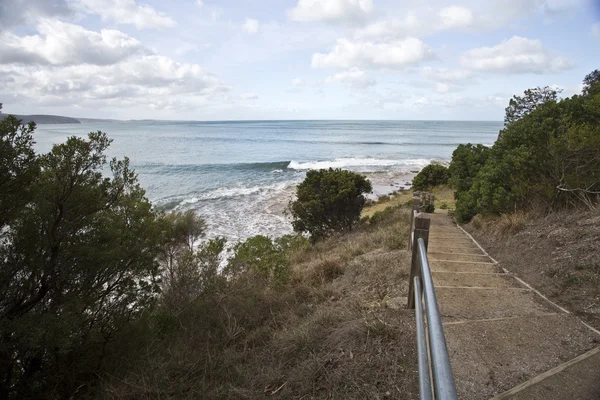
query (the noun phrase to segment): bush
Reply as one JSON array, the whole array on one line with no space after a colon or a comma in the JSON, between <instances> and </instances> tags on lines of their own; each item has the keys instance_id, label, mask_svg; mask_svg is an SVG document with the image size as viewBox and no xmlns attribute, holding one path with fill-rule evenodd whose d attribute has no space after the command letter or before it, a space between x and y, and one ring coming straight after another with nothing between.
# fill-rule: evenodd
<instances>
[{"instance_id":1,"label":"bush","mask_svg":"<svg viewBox=\"0 0 600 400\"><path fill-rule=\"evenodd\" d=\"M423 210L424 210L425 213L434 213L435 209L435 208L434 204L428 204L426 205L425 205Z\"/></svg>"},{"instance_id":2,"label":"bush","mask_svg":"<svg viewBox=\"0 0 600 400\"><path fill-rule=\"evenodd\" d=\"M274 241L267 237L262 235L257 235L235 245L233 249L233 255L230 259L228 264L227 271L231 276L239 275L247 272L251 272L262 278L267 282L282 283L288 280L290 276L290 260L286 251L292 247L292 241L285 239ZM290 244L287 248L282 247Z\"/></svg>"},{"instance_id":3,"label":"bush","mask_svg":"<svg viewBox=\"0 0 600 400\"><path fill-rule=\"evenodd\" d=\"M413 180L413 188L416 190L427 190L435 186L446 184L448 183L449 175L448 168L442 165L436 164L430 164L422 169L415 177Z\"/></svg>"},{"instance_id":4,"label":"bush","mask_svg":"<svg viewBox=\"0 0 600 400\"><path fill-rule=\"evenodd\" d=\"M567 206L585 205L593 208L599 198L600 188L600 74L595 71L584 78L584 94L556 101L556 93L547 93L548 88L526 91L524 97L513 97L507 111L506 125L492 148L479 154L481 159L471 163L477 157L474 146L460 148L455 151L450 169L452 174L451 183L456 187L456 214L461 222L466 222L476 214L500 215L509 212L539 208L541 212ZM479 163L485 157L484 164Z\"/></svg>"},{"instance_id":5,"label":"bush","mask_svg":"<svg viewBox=\"0 0 600 400\"><path fill-rule=\"evenodd\" d=\"M308 170L305 180L297 186L297 200L289 204L288 209L293 217L292 226L296 232L308 232L313 242L329 236L333 233L351 231L358 223L365 201L363 194L371 192L372 188L371 183L364 176L348 171L330 168L329 170Z\"/></svg>"}]
</instances>

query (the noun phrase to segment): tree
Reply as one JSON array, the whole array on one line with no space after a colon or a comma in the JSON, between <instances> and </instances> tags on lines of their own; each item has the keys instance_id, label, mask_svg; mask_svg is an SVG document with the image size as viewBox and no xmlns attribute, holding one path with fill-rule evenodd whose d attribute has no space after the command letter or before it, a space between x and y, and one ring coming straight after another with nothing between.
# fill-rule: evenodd
<instances>
[{"instance_id":1,"label":"tree","mask_svg":"<svg viewBox=\"0 0 600 400\"><path fill-rule=\"evenodd\" d=\"M595 94L600 93L600 70L596 69L584 77L583 84L583 90L582 92L584 96L592 95Z\"/></svg>"},{"instance_id":2,"label":"tree","mask_svg":"<svg viewBox=\"0 0 600 400\"><path fill-rule=\"evenodd\" d=\"M417 174L413 180L413 188L417 190L427 190L432 187L440 185L447 184L449 177L448 168L442 165L438 164L430 164L425 167Z\"/></svg>"},{"instance_id":3,"label":"tree","mask_svg":"<svg viewBox=\"0 0 600 400\"><path fill-rule=\"evenodd\" d=\"M449 183L451 187L455 189L455 198L462 193L467 191L471 188L474 179L483 165L485 165L490 153L490 148L480 144L474 145L469 143L467 144L461 144L454 150L448 170L450 176Z\"/></svg>"},{"instance_id":4,"label":"tree","mask_svg":"<svg viewBox=\"0 0 600 400\"><path fill-rule=\"evenodd\" d=\"M526 90L523 96L515 96L509 101L509 105L505 110L505 120L504 118L505 128L535 110L540 105L551 101L556 102L559 94L562 90L556 90L547 86L543 88L539 87Z\"/></svg>"},{"instance_id":5,"label":"tree","mask_svg":"<svg viewBox=\"0 0 600 400\"><path fill-rule=\"evenodd\" d=\"M293 218L292 225L296 232L310 232L312 242L325 238L335 232L344 232L351 231L358 222L366 199L362 194L371 192L372 188L370 181L361 175L348 171L330 168L329 170L309 170L304 181L298 185L296 193L297 200L290 203L288 208Z\"/></svg>"},{"instance_id":6,"label":"tree","mask_svg":"<svg viewBox=\"0 0 600 400\"><path fill-rule=\"evenodd\" d=\"M106 160L105 152L111 142L103 132L90 133L87 140L72 136L63 144L55 145L47 155L35 156L31 150L33 125L16 127L15 121L10 117L1 124L3 144L2 161L10 166L2 171L0 181L9 183L13 204L0 232L0 336L0 398L67 398L74 395L84 382L97 374L102 363L105 351L117 334L147 310L155 300L158 292L159 265L156 260L160 246L160 232L156 214L139 186L127 159L110 161L111 177L103 176ZM22 198L18 191L26 193Z\"/></svg>"}]
</instances>

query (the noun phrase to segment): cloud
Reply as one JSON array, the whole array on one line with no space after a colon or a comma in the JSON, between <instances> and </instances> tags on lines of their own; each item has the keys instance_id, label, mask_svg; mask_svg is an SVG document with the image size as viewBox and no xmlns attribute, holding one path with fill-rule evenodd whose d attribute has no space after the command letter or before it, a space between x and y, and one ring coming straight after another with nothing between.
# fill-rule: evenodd
<instances>
[{"instance_id":1,"label":"cloud","mask_svg":"<svg viewBox=\"0 0 600 400\"><path fill-rule=\"evenodd\" d=\"M467 80L472 77L472 72L468 70L454 70L443 68L434 69L431 67L424 67L421 72L421 76L427 79L440 82L458 82Z\"/></svg>"},{"instance_id":2,"label":"cloud","mask_svg":"<svg viewBox=\"0 0 600 400\"><path fill-rule=\"evenodd\" d=\"M202 0L196 0L196 5L201 8L204 6L204 1Z\"/></svg>"},{"instance_id":3,"label":"cloud","mask_svg":"<svg viewBox=\"0 0 600 400\"><path fill-rule=\"evenodd\" d=\"M253 19L247 18L245 22L242 27L246 32L250 34L254 34L258 32L260 27L259 22L255 19Z\"/></svg>"},{"instance_id":4,"label":"cloud","mask_svg":"<svg viewBox=\"0 0 600 400\"><path fill-rule=\"evenodd\" d=\"M593 24L592 28L592 32L596 37L600 38L600 22Z\"/></svg>"},{"instance_id":5,"label":"cloud","mask_svg":"<svg viewBox=\"0 0 600 400\"><path fill-rule=\"evenodd\" d=\"M306 81L301 78L296 78L292 80L292 86L297 87L301 87L306 86Z\"/></svg>"},{"instance_id":6,"label":"cloud","mask_svg":"<svg viewBox=\"0 0 600 400\"><path fill-rule=\"evenodd\" d=\"M363 89L372 86L376 84L375 80L369 78L366 72L357 68L352 68L350 70L338 73L327 78L325 82L328 83L336 83L352 88L359 89Z\"/></svg>"},{"instance_id":7,"label":"cloud","mask_svg":"<svg viewBox=\"0 0 600 400\"><path fill-rule=\"evenodd\" d=\"M143 46L139 41L119 31L110 29L104 29L99 32L89 31L80 26L67 23L56 20L44 19L37 25L38 35L24 36L20 37L9 33L0 34L0 64L31 64L72 65L83 64L108 65L116 63L135 55L147 55L152 52Z\"/></svg>"},{"instance_id":8,"label":"cloud","mask_svg":"<svg viewBox=\"0 0 600 400\"><path fill-rule=\"evenodd\" d=\"M529 39L517 36L514 36L510 39L506 40L495 46L491 47L482 47L473 49L464 54L461 60L463 66L476 70L510 74L555 72L565 70L570 68L574 65L573 62L562 57L552 55L543 46L540 40Z\"/></svg>"},{"instance_id":9,"label":"cloud","mask_svg":"<svg viewBox=\"0 0 600 400\"><path fill-rule=\"evenodd\" d=\"M141 5L136 3L135 0L74 0L74 4L86 13L96 14L100 15L103 20L109 20L121 24L128 24L133 25L138 29L161 28L166 28L175 26L176 22L171 18L163 13L159 12L149 5Z\"/></svg>"},{"instance_id":10,"label":"cloud","mask_svg":"<svg viewBox=\"0 0 600 400\"><path fill-rule=\"evenodd\" d=\"M243 100L256 100L259 98L257 94L253 93L243 93L245 94L241 94L240 97Z\"/></svg>"},{"instance_id":11,"label":"cloud","mask_svg":"<svg viewBox=\"0 0 600 400\"><path fill-rule=\"evenodd\" d=\"M312 60L312 68L327 67L331 67L348 69L353 67L366 68L379 68L402 69L408 66L416 64L422 61L434 59L435 57L433 50L419 39L411 38L386 42L354 41L345 38L338 39L332 51L326 54L318 53L314 54Z\"/></svg>"},{"instance_id":12,"label":"cloud","mask_svg":"<svg viewBox=\"0 0 600 400\"><path fill-rule=\"evenodd\" d=\"M34 22L39 18L50 17L67 17L73 15L73 10L70 8L67 0L0 0L0 32L19 25Z\"/></svg>"},{"instance_id":13,"label":"cloud","mask_svg":"<svg viewBox=\"0 0 600 400\"><path fill-rule=\"evenodd\" d=\"M469 8L461 6L452 6L442 8L436 13L429 12L420 16L413 12L409 12L402 18L396 18L374 22L361 29L356 32L355 37L362 39L396 39L408 37L418 37L428 35L445 30L458 29L466 29L475 27L479 22L475 17L473 11Z\"/></svg>"},{"instance_id":14,"label":"cloud","mask_svg":"<svg viewBox=\"0 0 600 400\"><path fill-rule=\"evenodd\" d=\"M209 97L229 92L229 87L221 82L218 78L197 64L179 63L167 57L158 55L148 55L126 60L115 65L85 65L54 67L0 65L0 74L7 73L16 80L8 87L4 88L7 93L17 91L30 99L33 103L50 99L59 98L66 102L70 101L74 104L103 100L102 104L120 104L127 105L133 103L147 104L159 102L175 96Z\"/></svg>"},{"instance_id":15,"label":"cloud","mask_svg":"<svg viewBox=\"0 0 600 400\"><path fill-rule=\"evenodd\" d=\"M363 21L373 10L373 0L298 0L297 5L288 11L288 17L294 21L305 22L310 22L319 21L335 23L347 23L351 24Z\"/></svg>"}]
</instances>

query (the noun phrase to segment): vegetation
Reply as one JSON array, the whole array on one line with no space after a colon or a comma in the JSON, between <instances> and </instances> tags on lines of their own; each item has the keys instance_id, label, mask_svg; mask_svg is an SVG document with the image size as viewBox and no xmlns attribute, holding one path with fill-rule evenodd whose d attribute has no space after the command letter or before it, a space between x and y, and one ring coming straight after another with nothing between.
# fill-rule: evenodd
<instances>
[{"instance_id":1,"label":"vegetation","mask_svg":"<svg viewBox=\"0 0 600 400\"><path fill-rule=\"evenodd\" d=\"M314 170L308 171L305 180L297 186L297 200L289 203L289 210L293 218L292 225L296 232L306 232L310 234L313 242L327 237L337 232L349 232L355 227L359 220L365 201L364 193L371 192L372 188L371 183L364 176L348 171L330 168L329 170Z\"/></svg>"},{"instance_id":2,"label":"vegetation","mask_svg":"<svg viewBox=\"0 0 600 400\"><path fill-rule=\"evenodd\" d=\"M107 162L104 153L111 142L103 132L90 133L87 140L71 136L64 144L55 145L49 154L39 155L34 154L32 134L36 124L24 126L14 117L10 116L0 122L0 227L0 289L3 295L0 301L0 398L57 398L72 395L101 368L112 343L132 322L141 317L156 299L158 292L159 265L156 260L160 249L160 224L129 166L128 160L111 160L110 165L111 177L104 177L101 172Z\"/></svg>"},{"instance_id":3,"label":"vegetation","mask_svg":"<svg viewBox=\"0 0 600 400\"><path fill-rule=\"evenodd\" d=\"M498 139L489 151L470 145L461 146L455 151L450 167L451 183L456 189L457 208L456 215L462 221L468 221L476 214L495 215L518 210L552 210L580 205L594 208L600 192L600 73L595 71L585 77L583 94L557 101L558 93L548 88L527 90L523 97L514 97L510 102L505 120L505 127L501 132Z\"/></svg>"},{"instance_id":4,"label":"vegetation","mask_svg":"<svg viewBox=\"0 0 600 400\"><path fill-rule=\"evenodd\" d=\"M417 174L413 180L413 189L423 191L428 190L435 186L448 184L449 174L448 168L442 165L438 164L430 164L425 167Z\"/></svg>"}]
</instances>

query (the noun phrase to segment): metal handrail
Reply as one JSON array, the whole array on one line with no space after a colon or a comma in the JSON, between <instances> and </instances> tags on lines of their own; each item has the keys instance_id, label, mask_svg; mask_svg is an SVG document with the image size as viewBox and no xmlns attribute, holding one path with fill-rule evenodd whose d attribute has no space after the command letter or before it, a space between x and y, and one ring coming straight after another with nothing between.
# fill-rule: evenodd
<instances>
[{"instance_id":1,"label":"metal handrail","mask_svg":"<svg viewBox=\"0 0 600 400\"><path fill-rule=\"evenodd\" d=\"M457 400L455 383L451 368L447 347L430 269L427 257L427 252L425 242L422 238L418 238L416 245L418 246L417 253L422 286L418 275L414 277L413 286L414 284L415 307L417 326L417 340L419 372L419 390L421 399L426 400L432 399L431 382L433 380L433 390L436 400ZM424 299L427 322L427 329L424 329L422 303ZM432 380L430 374L430 367L434 375ZM428 352L431 357L431 364L429 363Z\"/></svg>"}]
</instances>

